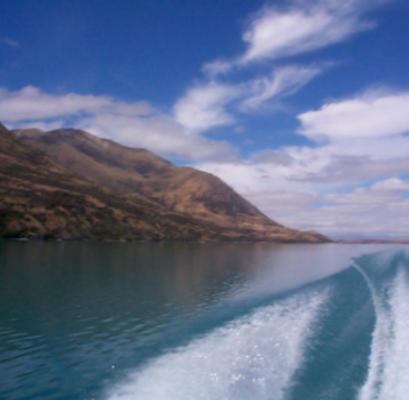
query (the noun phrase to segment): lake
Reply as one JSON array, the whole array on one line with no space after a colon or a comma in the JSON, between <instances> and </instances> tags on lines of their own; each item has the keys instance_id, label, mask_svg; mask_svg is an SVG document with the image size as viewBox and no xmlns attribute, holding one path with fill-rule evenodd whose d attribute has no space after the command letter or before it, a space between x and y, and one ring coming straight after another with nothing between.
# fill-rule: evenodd
<instances>
[{"instance_id":1,"label":"lake","mask_svg":"<svg viewBox=\"0 0 409 400\"><path fill-rule=\"evenodd\" d=\"M409 356L409 253L404 246L326 244L316 245L285 245L261 243L249 244L138 243L14 242L0 242L0 399L48 399L71 400L75 399L200 400L375 400L405 400L409 391L409 380L406 375Z\"/></svg>"}]
</instances>

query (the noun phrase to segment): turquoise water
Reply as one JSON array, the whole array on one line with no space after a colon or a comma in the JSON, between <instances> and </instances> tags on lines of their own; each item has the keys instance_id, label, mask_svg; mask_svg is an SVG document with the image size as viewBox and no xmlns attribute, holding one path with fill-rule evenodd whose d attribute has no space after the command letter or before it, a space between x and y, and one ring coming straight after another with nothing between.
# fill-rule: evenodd
<instances>
[{"instance_id":1,"label":"turquoise water","mask_svg":"<svg viewBox=\"0 0 409 400\"><path fill-rule=\"evenodd\" d=\"M123 244L24 242L2 242L0 246L0 399L203 400L404 400L409 392L409 380L406 376L409 350L409 252L403 247L343 245L201 244Z\"/></svg>"}]
</instances>

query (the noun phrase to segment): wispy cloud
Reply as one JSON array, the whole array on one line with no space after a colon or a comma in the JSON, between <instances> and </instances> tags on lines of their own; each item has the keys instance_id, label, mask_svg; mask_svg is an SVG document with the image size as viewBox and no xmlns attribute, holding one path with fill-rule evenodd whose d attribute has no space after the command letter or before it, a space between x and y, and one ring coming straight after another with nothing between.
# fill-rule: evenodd
<instances>
[{"instance_id":1,"label":"wispy cloud","mask_svg":"<svg viewBox=\"0 0 409 400\"><path fill-rule=\"evenodd\" d=\"M192 131L205 131L214 127L235 124L238 114L258 112L271 101L281 99L296 92L324 70L325 66L301 66L291 65L275 69L272 73L234 84L212 80L192 87L176 102L173 110L176 121Z\"/></svg>"},{"instance_id":2,"label":"wispy cloud","mask_svg":"<svg viewBox=\"0 0 409 400\"><path fill-rule=\"evenodd\" d=\"M116 100L108 96L83 95L74 93L50 94L32 86L26 86L20 90L10 91L0 87L0 120L8 121L31 120L36 120L59 117L66 115L74 115L82 113L111 112L128 115L145 115L151 113L151 109L147 102L140 102L128 103Z\"/></svg>"},{"instance_id":3,"label":"wispy cloud","mask_svg":"<svg viewBox=\"0 0 409 400\"><path fill-rule=\"evenodd\" d=\"M212 82L192 87L187 91L185 95L176 102L174 109L175 119L185 127L194 131L203 131L211 128L217 126L230 124L234 122L233 116L226 111L226 106L233 100L242 94L242 87Z\"/></svg>"},{"instance_id":4,"label":"wispy cloud","mask_svg":"<svg viewBox=\"0 0 409 400\"><path fill-rule=\"evenodd\" d=\"M204 73L212 77L225 74L235 68L240 68L268 60L272 61L290 57L314 51L345 41L355 34L372 28L377 25L366 17L366 12L371 9L386 1L376 0L370 2L366 0L349 0L345 1L322 0L314 2L293 1L285 7L264 7L250 18L246 28L243 33L242 38L245 49L243 53L229 58L217 59L207 63L203 67Z\"/></svg>"},{"instance_id":5,"label":"wispy cloud","mask_svg":"<svg viewBox=\"0 0 409 400\"><path fill-rule=\"evenodd\" d=\"M291 56L312 51L343 41L355 33L373 27L374 24L362 16L364 9L362 0L344 2L324 1L319 1L314 4L302 2L291 5L288 9L266 8L252 19L243 35L243 39L247 47L245 52L238 60L239 64L245 64L260 61L266 59L274 59Z\"/></svg>"},{"instance_id":6,"label":"wispy cloud","mask_svg":"<svg viewBox=\"0 0 409 400\"><path fill-rule=\"evenodd\" d=\"M278 97L282 97L290 95L296 92L304 86L324 70L322 67L311 67L291 65L276 69L271 75L258 78L250 83L251 89L247 92L251 94L243 100L241 104L242 109L245 110L250 111L258 109L270 100Z\"/></svg>"},{"instance_id":7,"label":"wispy cloud","mask_svg":"<svg viewBox=\"0 0 409 400\"><path fill-rule=\"evenodd\" d=\"M232 124L236 119L238 113L259 110L270 100L294 94L311 80L326 69L329 64L316 66L291 65L276 67L271 66L272 73L234 84L220 82L221 77L230 74L239 68L266 61L271 62L320 49L344 41L354 34L374 27L375 23L365 17L366 12L386 0L348 0L341 2L333 0L321 0L313 2L292 1L283 7L264 7L251 17L242 35L242 39L245 49L242 53L230 58L220 58L204 64L202 70L208 78L208 82L190 87L184 96L176 102L174 109L176 119L184 125L192 129L205 131L216 126ZM234 110L227 111L227 106L240 98L239 106Z\"/></svg>"},{"instance_id":8,"label":"wispy cloud","mask_svg":"<svg viewBox=\"0 0 409 400\"><path fill-rule=\"evenodd\" d=\"M20 48L21 46L19 42L15 40L5 36L0 36L0 45L3 45L14 48Z\"/></svg>"}]
</instances>

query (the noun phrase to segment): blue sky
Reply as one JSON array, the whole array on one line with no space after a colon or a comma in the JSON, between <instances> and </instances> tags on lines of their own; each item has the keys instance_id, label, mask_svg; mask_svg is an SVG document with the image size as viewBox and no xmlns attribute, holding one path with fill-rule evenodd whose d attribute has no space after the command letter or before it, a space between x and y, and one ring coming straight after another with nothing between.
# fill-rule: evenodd
<instances>
[{"instance_id":1,"label":"blue sky","mask_svg":"<svg viewBox=\"0 0 409 400\"><path fill-rule=\"evenodd\" d=\"M236 1L130 1L73 0L13 1L0 0L0 120L12 128L34 126L47 130L63 126L74 126L134 147L145 147L180 164L188 164L218 175L274 219L293 227L318 230L334 236L409 236L408 202L409 184L409 51L409 4L403 0Z\"/></svg>"}]
</instances>

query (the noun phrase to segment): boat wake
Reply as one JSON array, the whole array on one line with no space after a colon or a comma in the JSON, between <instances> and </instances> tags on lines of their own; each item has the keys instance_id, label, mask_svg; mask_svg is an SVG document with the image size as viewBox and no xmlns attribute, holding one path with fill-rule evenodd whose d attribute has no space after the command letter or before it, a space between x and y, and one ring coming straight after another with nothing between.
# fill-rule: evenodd
<instances>
[{"instance_id":1,"label":"boat wake","mask_svg":"<svg viewBox=\"0 0 409 400\"><path fill-rule=\"evenodd\" d=\"M286 391L296 370L302 365L304 355L318 316L328 297L329 290L306 290L302 292L259 309L249 316L241 318L194 341L190 344L171 353L166 354L147 364L109 392L107 398L111 400L126 400L130 399L147 400L212 400L283 399Z\"/></svg>"},{"instance_id":2,"label":"boat wake","mask_svg":"<svg viewBox=\"0 0 409 400\"><path fill-rule=\"evenodd\" d=\"M405 376L408 371L409 349L409 252L395 251L362 256L354 260L353 267L343 271L317 284L298 289L266 306L257 308L250 313L195 339L188 344L166 353L146 363L106 393L104 398L110 400L287 400L291 399L332 400L407 400L409 391L409 380ZM364 281L359 278L356 271L363 277Z\"/></svg>"},{"instance_id":3,"label":"boat wake","mask_svg":"<svg viewBox=\"0 0 409 400\"><path fill-rule=\"evenodd\" d=\"M367 378L359 393L359 400L403 400L408 398L409 388L409 379L405 379L408 368L409 352L409 261L407 253L400 252L392 255L379 256L376 258L372 257L368 265L364 267L358 263L354 265L365 279L370 290L375 311L376 321L372 337L371 352L369 361Z\"/></svg>"}]
</instances>

